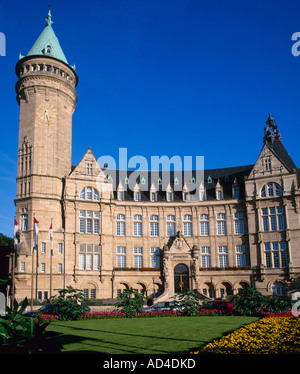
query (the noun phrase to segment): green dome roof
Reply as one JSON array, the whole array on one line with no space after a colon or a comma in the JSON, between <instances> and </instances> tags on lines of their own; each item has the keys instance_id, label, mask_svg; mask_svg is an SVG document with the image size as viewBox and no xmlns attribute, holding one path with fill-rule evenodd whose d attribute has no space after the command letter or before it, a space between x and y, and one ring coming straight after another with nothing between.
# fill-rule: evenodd
<instances>
[{"instance_id":1,"label":"green dome roof","mask_svg":"<svg viewBox=\"0 0 300 374\"><path fill-rule=\"evenodd\" d=\"M55 58L67 64L68 64L67 60L63 52L59 42L56 36L52 27L52 20L50 8L48 14L46 21L46 26L27 55L28 56L39 55L43 56L47 56Z\"/></svg>"}]
</instances>

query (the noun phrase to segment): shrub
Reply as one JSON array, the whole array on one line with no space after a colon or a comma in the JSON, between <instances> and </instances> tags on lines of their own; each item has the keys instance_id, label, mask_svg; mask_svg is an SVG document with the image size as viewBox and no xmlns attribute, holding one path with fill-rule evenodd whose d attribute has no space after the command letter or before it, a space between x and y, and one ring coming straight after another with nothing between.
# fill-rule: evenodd
<instances>
[{"instance_id":1,"label":"shrub","mask_svg":"<svg viewBox=\"0 0 300 374\"><path fill-rule=\"evenodd\" d=\"M236 295L232 298L232 303L234 307L236 312L243 315L252 315L258 312L266 303L266 297L262 295L259 291L251 288L244 288Z\"/></svg>"},{"instance_id":2,"label":"shrub","mask_svg":"<svg viewBox=\"0 0 300 374\"><path fill-rule=\"evenodd\" d=\"M174 300L175 298L178 303L180 308L181 311L182 309L183 314L188 316L192 316L196 315L197 311L199 308L199 299L197 295L194 291L191 290L187 290L183 292L178 294L178 296L174 296Z\"/></svg>"},{"instance_id":3,"label":"shrub","mask_svg":"<svg viewBox=\"0 0 300 374\"><path fill-rule=\"evenodd\" d=\"M128 317L133 317L137 315L138 313L143 311L143 307L144 299L143 295L135 291L131 288L127 290L124 290L119 296L120 300L122 301L118 303L117 302L116 307L120 309L120 312L125 314Z\"/></svg>"},{"instance_id":4,"label":"shrub","mask_svg":"<svg viewBox=\"0 0 300 374\"><path fill-rule=\"evenodd\" d=\"M81 315L86 312L86 308L83 304L84 298L82 290L75 289L71 286L69 286L65 289L60 289L56 291L58 291L58 295L51 297L51 303L53 307L53 313L59 316L60 320L74 320L81 319Z\"/></svg>"},{"instance_id":5,"label":"shrub","mask_svg":"<svg viewBox=\"0 0 300 374\"><path fill-rule=\"evenodd\" d=\"M15 299L14 303L14 307L12 311L9 307L6 308L7 313L4 317L0 317L0 352L3 354L11 353L16 354L21 353L21 354L44 353L59 353L62 347L55 339L51 332L47 332L46 328L50 322L46 323L41 319L36 319L35 317L24 314L25 310L28 305L28 301L26 297L23 302L19 305Z\"/></svg>"}]
</instances>

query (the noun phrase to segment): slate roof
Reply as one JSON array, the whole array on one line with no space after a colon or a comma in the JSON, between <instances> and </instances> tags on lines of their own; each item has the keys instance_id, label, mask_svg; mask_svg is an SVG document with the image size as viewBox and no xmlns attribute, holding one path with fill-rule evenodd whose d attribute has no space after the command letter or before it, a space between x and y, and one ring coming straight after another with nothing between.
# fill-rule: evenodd
<instances>
[{"instance_id":1,"label":"slate roof","mask_svg":"<svg viewBox=\"0 0 300 374\"><path fill-rule=\"evenodd\" d=\"M132 201L134 193L132 186L137 183L141 190L141 201L150 201L150 188L154 186L157 193L157 201L166 201L166 191L165 187L169 181L174 193L174 197L173 201L182 201L182 190L185 184L192 194L196 192L198 194L201 181L200 176L196 171L182 172L171 171L170 174L163 171L158 172L144 171L122 171L105 169L104 171L107 177L111 177L115 187L114 195L117 200L117 188L120 182L124 189L124 200ZM206 190L206 200L216 200L216 187L218 180L223 190L223 199L232 199L232 187L235 180L238 184L241 199L245 196L244 180L250 173L254 165L241 166L216 169L210 169L204 170L204 186ZM131 183L130 188L126 186L125 178L131 179ZM160 179L162 183L161 186L158 181ZM178 184L175 183L177 178Z\"/></svg>"},{"instance_id":2,"label":"slate roof","mask_svg":"<svg viewBox=\"0 0 300 374\"><path fill-rule=\"evenodd\" d=\"M295 164L286 150L281 141L282 140L277 139L272 141L267 141L266 144L268 147L279 159L286 167L289 171L290 172L294 172L298 169L297 168Z\"/></svg>"}]
</instances>

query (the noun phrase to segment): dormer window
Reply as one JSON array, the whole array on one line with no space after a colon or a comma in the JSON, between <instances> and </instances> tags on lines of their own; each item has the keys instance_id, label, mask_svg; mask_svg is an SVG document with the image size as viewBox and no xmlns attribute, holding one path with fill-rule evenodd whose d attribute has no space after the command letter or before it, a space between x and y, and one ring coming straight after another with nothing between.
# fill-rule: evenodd
<instances>
[{"instance_id":1,"label":"dormer window","mask_svg":"<svg viewBox=\"0 0 300 374\"><path fill-rule=\"evenodd\" d=\"M46 48L46 54L51 54L52 52L51 46L49 44Z\"/></svg>"},{"instance_id":2,"label":"dormer window","mask_svg":"<svg viewBox=\"0 0 300 374\"><path fill-rule=\"evenodd\" d=\"M237 181L235 180L232 187L232 195L234 199L238 199L239 197L239 187Z\"/></svg>"},{"instance_id":3,"label":"dormer window","mask_svg":"<svg viewBox=\"0 0 300 374\"><path fill-rule=\"evenodd\" d=\"M218 181L216 185L216 199L218 200L222 200L223 198L223 194L222 187L219 181Z\"/></svg>"},{"instance_id":4,"label":"dormer window","mask_svg":"<svg viewBox=\"0 0 300 374\"><path fill-rule=\"evenodd\" d=\"M201 183L199 189L199 200L201 201L205 201L205 188L203 184L204 183Z\"/></svg>"}]
</instances>

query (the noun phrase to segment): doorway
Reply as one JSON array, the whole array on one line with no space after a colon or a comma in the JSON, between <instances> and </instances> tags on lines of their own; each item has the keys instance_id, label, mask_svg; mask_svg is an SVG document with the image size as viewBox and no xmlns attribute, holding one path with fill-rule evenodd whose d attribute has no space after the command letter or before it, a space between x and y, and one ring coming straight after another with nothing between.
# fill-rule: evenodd
<instances>
[{"instance_id":1,"label":"doorway","mask_svg":"<svg viewBox=\"0 0 300 374\"><path fill-rule=\"evenodd\" d=\"M174 271L174 285L175 293L182 292L183 292L188 289L189 289L189 271L187 266L183 264L179 264L175 266Z\"/></svg>"}]
</instances>

